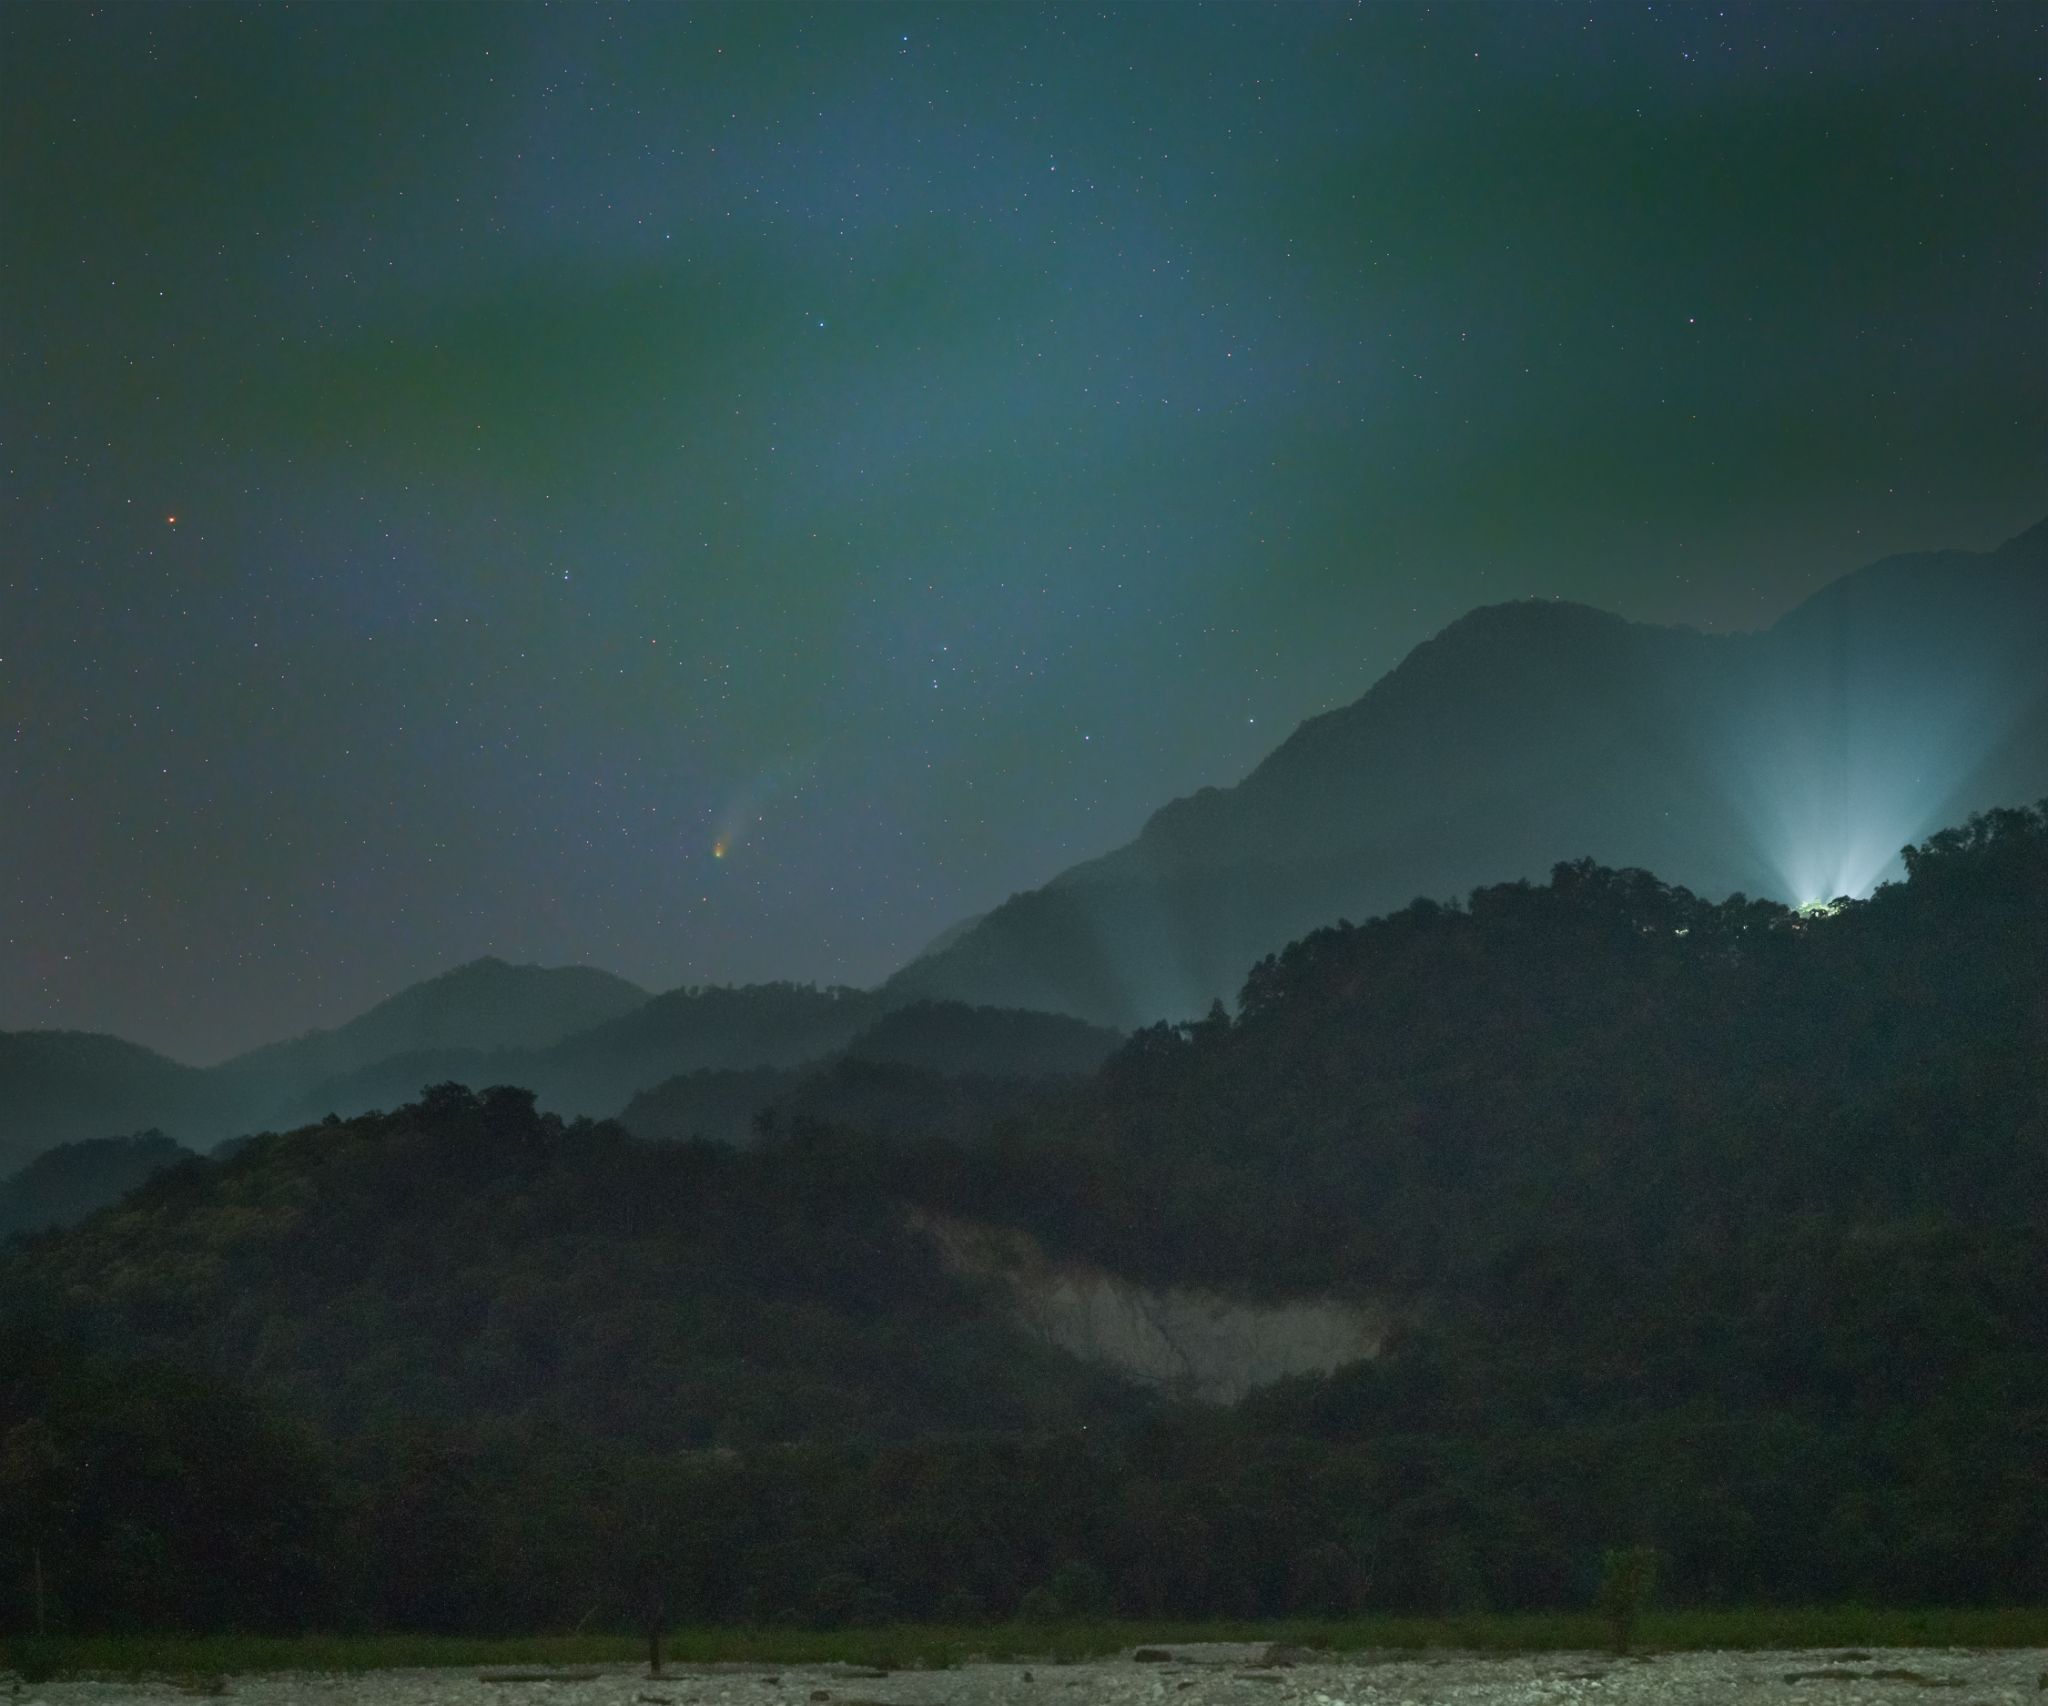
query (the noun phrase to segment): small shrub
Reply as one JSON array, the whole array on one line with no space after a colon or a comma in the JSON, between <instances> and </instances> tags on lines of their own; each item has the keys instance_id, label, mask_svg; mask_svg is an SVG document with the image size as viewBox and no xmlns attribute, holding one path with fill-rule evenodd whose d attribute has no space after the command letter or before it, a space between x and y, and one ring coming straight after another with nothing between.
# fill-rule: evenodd
<instances>
[{"instance_id":1,"label":"small shrub","mask_svg":"<svg viewBox=\"0 0 2048 1706\"><path fill-rule=\"evenodd\" d=\"M1633 1647L1638 1622L1653 1593L1659 1560L1657 1549L1647 1546L1610 1549L1603 1554L1598 1606L1607 1620L1614 1652L1625 1656Z\"/></svg>"},{"instance_id":2,"label":"small shrub","mask_svg":"<svg viewBox=\"0 0 2048 1706\"><path fill-rule=\"evenodd\" d=\"M12 1672L20 1684L33 1686L52 1680L65 1668L63 1651L56 1639L25 1635L0 1642L0 1673Z\"/></svg>"},{"instance_id":3,"label":"small shrub","mask_svg":"<svg viewBox=\"0 0 2048 1706\"><path fill-rule=\"evenodd\" d=\"M1019 1606L1019 1615L1026 1622L1053 1622L1071 1619L1099 1618L1108 1615L1113 1601L1108 1580L1097 1566L1084 1561L1071 1560L1059 1566L1047 1582L1027 1592Z\"/></svg>"},{"instance_id":4,"label":"small shrub","mask_svg":"<svg viewBox=\"0 0 2048 1706\"><path fill-rule=\"evenodd\" d=\"M939 1601L935 1609L936 1619L943 1625L976 1625L988 1621L988 1610L981 1598L968 1589L956 1587L946 1593Z\"/></svg>"}]
</instances>

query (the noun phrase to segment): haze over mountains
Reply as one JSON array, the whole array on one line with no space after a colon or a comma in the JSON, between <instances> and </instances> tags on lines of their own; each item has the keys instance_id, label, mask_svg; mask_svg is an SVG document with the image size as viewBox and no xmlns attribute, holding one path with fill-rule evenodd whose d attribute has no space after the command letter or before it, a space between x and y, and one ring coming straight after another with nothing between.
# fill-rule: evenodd
<instances>
[{"instance_id":1,"label":"haze over mountains","mask_svg":"<svg viewBox=\"0 0 2048 1706\"><path fill-rule=\"evenodd\" d=\"M1099 1064L1119 1035L1064 1016L972 1010L960 1004L889 1000L873 992L780 985L675 990L655 997L590 968L514 966L486 958L401 993L344 1027L276 1045L207 1069L193 1068L115 1038L64 1032L0 1034L0 1177L48 1148L154 1127L200 1149L234 1136L401 1105L433 1082L517 1083L538 1092L542 1107L568 1115L617 1116L639 1092L659 1090L681 1075L766 1073L778 1092L725 1118L720 1101L666 1100L665 1107L700 1106L710 1117L691 1131L744 1137L753 1111L796 1087L794 1069L847 1055L924 1080L965 1074L1011 1080L1073 1075Z\"/></svg>"},{"instance_id":2,"label":"haze over mountains","mask_svg":"<svg viewBox=\"0 0 2048 1706\"><path fill-rule=\"evenodd\" d=\"M162 1170L192 1157L192 1152L160 1132L150 1131L131 1136L83 1140L48 1149L11 1177L0 1178L0 1243L15 1233L32 1233L73 1223L123 1196Z\"/></svg>"},{"instance_id":3,"label":"haze over mountains","mask_svg":"<svg viewBox=\"0 0 2048 1706\"><path fill-rule=\"evenodd\" d=\"M1121 1026L1193 1014L1235 989L1247 965L1315 926L1514 876L1538 877L1565 858L1644 868L1708 896L1741 891L1795 904L1868 889L1897 871L1898 848L1943 823L2048 790L2048 521L1987 554L1955 551L1890 558L1830 585L1766 631L1723 636L1638 624L1575 604L1529 602L1478 609L1420 647L1354 704L1305 723L1241 783L1171 802L1125 847L1071 869L944 938L888 982L887 992L1058 1010Z\"/></svg>"},{"instance_id":4,"label":"haze over mountains","mask_svg":"<svg viewBox=\"0 0 2048 1706\"><path fill-rule=\"evenodd\" d=\"M403 1104L430 1082L519 1083L563 1115L616 1116L633 1100L652 1127L743 1133L754 1097L791 1109L874 1097L950 1128L975 1101L916 1081L789 1076L847 1051L947 1078L1057 1075L1090 1067L1114 1039L1019 1011L991 1021L923 1002L1068 1015L1114 1030L1193 1014L1237 988L1250 964L1312 928L1588 857L1648 869L1709 897L1741 891L1795 903L1868 889L1891 873L1900 845L1973 810L2048 795L2048 522L1990 553L1944 552L1888 559L1834 583L1764 632L1723 636L1632 623L1579 605L1529 602L1478 609L1420 647L1353 705L1305 723L1239 784L1171 802L1128 844L950 930L876 992L781 985L648 992L605 971L474 962L397 994L350 1022L198 1070L110 1036L57 1032L0 1033L0 1175L53 1145L157 1128L188 1144Z\"/></svg>"},{"instance_id":5,"label":"haze over mountains","mask_svg":"<svg viewBox=\"0 0 2048 1706\"><path fill-rule=\"evenodd\" d=\"M335 1110L310 1106L329 1091L354 1107L353 1096L382 1089L377 1064L404 1060L421 1066L482 1058L485 1050L541 1049L636 1010L649 1000L646 992L610 974L588 968L542 968L482 959L402 991L342 1026L269 1045L212 1068L193 1068L121 1039L77 1032L0 1032L0 1170L56 1145L155 1127L202 1147L241 1131ZM425 1082L400 1069L409 1095Z\"/></svg>"},{"instance_id":6,"label":"haze over mountains","mask_svg":"<svg viewBox=\"0 0 2048 1706\"><path fill-rule=\"evenodd\" d=\"M1824 916L1694 894L1589 861L1305 937L1253 970L1236 1013L1137 1033L1096 1072L964 1139L795 1122L752 1146L657 1141L537 1112L527 1090L440 1085L396 1111L259 1137L225 1158L182 1160L83 1223L0 1249L0 1432L51 1442L23 1524L0 1524L0 1575L19 1580L43 1532L73 1621L190 1605L188 1582L226 1585L182 1618L244 1628L360 1607L384 1626L458 1631L624 1619L652 1578L690 1621L841 1623L1030 1616L1077 1565L1095 1614L1262 1617L1583 1605L1616 1537L1657 1548L1679 1604L2034 1604L2048 1588L2048 1217L2048 807L1990 812L1912 849L1906 880ZM269 1489L221 1540L184 1510L219 1506L251 1483ZM271 1583L304 1564L301 1602L276 1609ZM299 1509L288 1545L262 1518Z\"/></svg>"},{"instance_id":7,"label":"haze over mountains","mask_svg":"<svg viewBox=\"0 0 2048 1706\"><path fill-rule=\"evenodd\" d=\"M2048 1100L2048 803L1926 834L1929 818L2048 795L2048 526L1996 552L1891 560L1832 587L1765 633L1716 639L1554 604L1481 609L1425 645L1353 707L1307 724L1241 784L1166 807L1134 844L968 923L879 991L775 985L648 992L598 970L472 962L342 1025L200 1070L106 1036L0 1035L0 1167L49 1151L0 1188L0 1352L28 1373L0 1391L0 1421L56 1416L66 1462L105 1462L138 1390L163 1437L241 1440L180 1486L217 1507L260 1485L242 1563L187 1557L189 1520L161 1517L145 1594L128 1561L140 1471L63 1497L63 1592L138 1619L188 1579L230 1584L192 1625L258 1622L279 1567L260 1512L302 1507L307 1579L398 1628L571 1622L642 1587L593 1485L696 1514L666 1591L708 1619L1016 1615L1079 1559L1100 1578L1094 1606L1198 1616L1557 1605L1584 1598L1586 1562L1623 1535L1658 1546L1688 1600L1984 1602L2048 1585L2038 1424L2048 1409ZM1824 918L1779 904L1878 885L1907 838L1902 881ZM1121 1036L1111 1025L1179 1010L1232 991L1237 1011ZM365 1510L386 1551L319 1525L330 1510ZM420 1485L446 1489L446 1516L420 1515ZM263 1131L204 1160L178 1149ZM1202 1350L1184 1329L1239 1323ZM0 1531L0 1573L29 1567Z\"/></svg>"},{"instance_id":8,"label":"haze over mountains","mask_svg":"<svg viewBox=\"0 0 2048 1706\"><path fill-rule=\"evenodd\" d=\"M647 1004L650 992L607 972L583 966L552 968L513 965L485 957L400 992L342 1026L254 1050L232 1061L238 1073L293 1084L340 1079L401 1054L547 1047L573 1034L613 1021Z\"/></svg>"}]
</instances>

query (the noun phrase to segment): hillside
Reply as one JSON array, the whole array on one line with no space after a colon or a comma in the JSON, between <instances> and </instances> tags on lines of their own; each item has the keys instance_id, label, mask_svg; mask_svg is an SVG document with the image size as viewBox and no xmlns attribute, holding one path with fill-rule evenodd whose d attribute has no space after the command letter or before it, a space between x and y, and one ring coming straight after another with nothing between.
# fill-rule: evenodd
<instances>
[{"instance_id":1,"label":"hillside","mask_svg":"<svg viewBox=\"0 0 2048 1706\"><path fill-rule=\"evenodd\" d=\"M787 1135L743 1157L697 1144L666 1160L610 1127L537 1114L526 1089L470 1094L451 1084L395 1112L259 1139L219 1166L180 1168L83 1226L39 1240L0 1267L0 1294L219 1331L236 1310L296 1306L330 1237L337 1280L381 1270L399 1290L441 1270L466 1237L486 1240L510 1274L520 1240L572 1198L638 1226L665 1200L703 1220L721 1190L766 1220L778 1192L805 1215L842 1192L1032 1233L1047 1250L1141 1277L1265 1295L1456 1296L1528 1249L1596 1236L1607 1253L1660 1262L1691 1241L1742 1240L1789 1223L1859 1224L1928 1217L2023 1225L2048 1198L2048 809L1998 811L1907 851L1910 879L1823 917L1742 898L1713 904L1640 872L1566 863L1546 885L1495 884L1453 907L1425 901L1371 923L1323 928L1250 970L1236 1015L1138 1032L1090 1079L1033 1101L1025 1081L967 1079L991 1142L891 1141L888 1119L791 1117ZM925 1069L850 1057L818 1079L820 1104L933 1094ZM224 1267L168 1259L172 1234L219 1253L253 1243ZM143 1303L152 1284L227 1283L231 1291ZM787 992L819 1017L834 997Z\"/></svg>"},{"instance_id":2,"label":"hillside","mask_svg":"<svg viewBox=\"0 0 2048 1706\"><path fill-rule=\"evenodd\" d=\"M944 1073L910 1065L874 1061L850 1054L804 1069L706 1070L681 1074L634 1096L617 1118L632 1134L655 1141L708 1140L743 1146L765 1136L816 1127L835 1127L902 1140L939 1139L961 1144L976 1144L999 1125L1052 1117L1075 1094L1076 1080Z\"/></svg>"},{"instance_id":3,"label":"hillside","mask_svg":"<svg viewBox=\"0 0 2048 1706\"><path fill-rule=\"evenodd\" d=\"M934 1425L1021 1425L1087 1411L1090 1377L976 1317L970 1301L874 1186L820 1189L797 1152L766 1153L744 1164L722 1146L638 1144L616 1129L537 1115L527 1092L443 1086L400 1111L259 1139L226 1160L164 1174L82 1227L30 1242L10 1269L57 1311L67 1342L156 1357L249 1380L346 1433L418 1416L575 1427L657 1448L897 1433ZM55 1320L21 1296L5 1313Z\"/></svg>"},{"instance_id":4,"label":"hillside","mask_svg":"<svg viewBox=\"0 0 2048 1706\"><path fill-rule=\"evenodd\" d=\"M1061 1015L921 1002L881 1014L832 1058L802 1068L701 1069L676 1075L635 1095L617 1117L635 1135L672 1142L697 1137L732 1143L748 1142L759 1130L787 1129L797 1124L834 1125L904 1137L939 1137L970 1143L1000 1120L1042 1115L1060 1103L1069 1085L1097 1069L1120 1042L1116 1033Z\"/></svg>"},{"instance_id":5,"label":"hillside","mask_svg":"<svg viewBox=\"0 0 2048 1706\"><path fill-rule=\"evenodd\" d=\"M1025 1079L1079 1076L1095 1071L1122 1041L1118 1032L1054 1013L970 1006L949 1002L920 1002L886 1011L846 1046L848 1058L911 1067L951 1076L981 1075Z\"/></svg>"},{"instance_id":6,"label":"hillside","mask_svg":"<svg viewBox=\"0 0 2048 1706\"><path fill-rule=\"evenodd\" d=\"M1893 557L1830 585L1763 633L1713 637L1631 623L1578 605L1532 602L1476 610L1416 650L1354 705L1307 722L1240 783L1167 804L1131 844L950 929L877 992L782 985L647 993L602 971L477 961L395 995L341 1027L269 1046L204 1072L112 1039L57 1032L0 1036L0 1170L60 1143L152 1126L199 1148L237 1134L398 1106L435 1081L525 1084L553 1111L604 1118L682 1074L789 1069L834 1057L866 1031L874 1058L995 1077L1031 1073L1012 1034L987 1053L960 1009L1036 1010L1119 1030L1202 1012L1259 957L1337 917L1363 917L1587 855L1615 867L1649 869L1700 894L1753 893L1796 902L1866 891L1896 867L1898 845L1979 807L2048 792L2048 522L1993 552ZM957 1036L891 1043L892 1014L930 1000L948 1004ZM1085 1069L1103 1040L1085 1029L1060 1042L1043 1018L1048 1071ZM729 1134L736 1118L704 1104Z\"/></svg>"},{"instance_id":7,"label":"hillside","mask_svg":"<svg viewBox=\"0 0 2048 1706\"><path fill-rule=\"evenodd\" d=\"M11 1173L44 1151L66 1144L156 1126L177 1134L211 1126L219 1105L217 1082L207 1073L113 1037L78 1031L0 1032L0 1175Z\"/></svg>"},{"instance_id":8,"label":"hillside","mask_svg":"<svg viewBox=\"0 0 2048 1706\"><path fill-rule=\"evenodd\" d=\"M1037 1224L1134 1272L1298 1291L1333 1286L1482 1290L1530 1250L1581 1251L1657 1264L1800 1226L1940 1221L2034 1226L2048 1194L2048 809L1994 812L1907 851L1910 879L1823 917L1741 898L1712 904L1642 873L1567 863L1544 885L1493 885L1453 908L1422 902L1379 921L1322 929L1252 969L1235 1016L1140 1032L1105 1068L1069 1136L1097 1173L1090 1215L1047 1209ZM1147 1191L1150 1213L1129 1215L1122 1194Z\"/></svg>"},{"instance_id":9,"label":"hillside","mask_svg":"<svg viewBox=\"0 0 2048 1706\"><path fill-rule=\"evenodd\" d=\"M1763 633L1715 637L1636 624L1581 606L1535 602L1478 609L1421 646L1355 704L1305 723L1237 786L1201 792L1162 808L1130 845L1070 870L945 936L888 982L887 993L1043 1008L1122 1027L1195 1014L1234 988L1243 965L1332 918L1379 914L1420 894L1444 896L1579 857L1650 870L1702 894L1757 893L1794 903L1868 889L1895 869L1897 847L1971 811L2048 791L2048 523L1987 554L1948 552L1890 559L1831 585Z\"/></svg>"},{"instance_id":10,"label":"hillside","mask_svg":"<svg viewBox=\"0 0 2048 1706\"><path fill-rule=\"evenodd\" d=\"M44 1152L19 1171L0 1180L0 1243L13 1235L69 1225L110 1204L167 1167L192 1157L192 1152L157 1130L126 1137L80 1140Z\"/></svg>"},{"instance_id":11,"label":"hillside","mask_svg":"<svg viewBox=\"0 0 2048 1706\"><path fill-rule=\"evenodd\" d=\"M582 1616L592 1580L625 1594L617 1545L580 1488L633 1484L674 1518L674 1601L723 1618L1010 1611L1039 1586L1153 1614L1582 1604L1600 1547L1639 1539L1664 1551L1672 1593L1690 1601L1979 1602L2048 1592L2042 1430L2048 1391L2048 808L1995 812L1908 850L1907 880L1826 915L1692 893L1592 862L1311 935L1251 970L1237 1012L1133 1036L1080 1092L1010 1109L973 1142L881 1137L799 1121L749 1149L637 1142L615 1128L540 1117L524 1091L443 1088L392 1114L315 1126L160 1175L108 1212L0 1255L0 1332L47 1329L69 1345L204 1370L316 1420L342 1444L358 1503L411 1533L424 1463L452 1490L431 1583L363 1578L390 1616L468 1627L535 1602L527 1548L564 1561L547 1615ZM1167 1356L1191 1321L1216 1338L1188 1368L1195 1390L1243 1391L1267 1323L1293 1322L1311 1369L1350 1337L1360 1361L1264 1386L1230 1409L1178 1410L1078 1356Z\"/></svg>"},{"instance_id":12,"label":"hillside","mask_svg":"<svg viewBox=\"0 0 2048 1706\"><path fill-rule=\"evenodd\" d=\"M585 966L545 967L483 957L416 984L382 1001L340 1027L259 1048L227 1062L227 1075L295 1087L337 1079L396 1056L542 1048L630 1013L648 1002L648 992L611 973Z\"/></svg>"},{"instance_id":13,"label":"hillside","mask_svg":"<svg viewBox=\"0 0 2048 1706\"><path fill-rule=\"evenodd\" d=\"M200 1149L235 1136L398 1106L437 1081L515 1082L537 1088L546 1107L570 1116L615 1114L637 1092L682 1072L794 1065L833 1055L887 1010L887 1003L865 992L784 984L678 989L653 998L621 979L587 968L545 968L482 960L406 990L339 1028L263 1048L214 1068L192 1068L112 1038L81 1033L0 1033L0 1166L21 1163L59 1143L150 1125Z\"/></svg>"}]
</instances>

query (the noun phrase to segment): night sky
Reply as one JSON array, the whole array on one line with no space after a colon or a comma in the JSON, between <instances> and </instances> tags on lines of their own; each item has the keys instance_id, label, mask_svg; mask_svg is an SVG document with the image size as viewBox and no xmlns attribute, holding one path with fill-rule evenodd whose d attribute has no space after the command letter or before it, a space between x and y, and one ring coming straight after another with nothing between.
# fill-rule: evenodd
<instances>
[{"instance_id":1,"label":"night sky","mask_svg":"<svg viewBox=\"0 0 2048 1706\"><path fill-rule=\"evenodd\" d=\"M1762 625L1833 576L1898 549L1993 546L2048 510L2048 7L790 8L14 6L0 27L0 1026L108 1029L197 1061L324 1022L473 955L597 963L646 983L877 980L952 921L1125 839L1168 797L1237 777L1306 715L1353 700L1417 641L1477 603L1544 594L1713 629Z\"/></svg>"}]
</instances>

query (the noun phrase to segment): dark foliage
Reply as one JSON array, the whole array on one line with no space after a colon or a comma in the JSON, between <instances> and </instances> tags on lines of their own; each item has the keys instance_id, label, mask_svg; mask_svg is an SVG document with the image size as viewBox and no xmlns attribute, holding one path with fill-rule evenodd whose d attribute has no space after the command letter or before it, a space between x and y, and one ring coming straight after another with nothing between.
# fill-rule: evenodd
<instances>
[{"instance_id":1,"label":"dark foliage","mask_svg":"<svg viewBox=\"0 0 2048 1706\"><path fill-rule=\"evenodd\" d=\"M83 1345L168 1358L255 1383L345 1434L421 1417L518 1422L668 1449L800 1438L902 1435L930 1425L1020 1427L1086 1412L1101 1383L993 1324L904 1220L884 1169L805 1133L741 1156L718 1144L644 1144L615 1127L537 1115L530 1092L445 1085L395 1113L260 1137L223 1162L194 1161L156 1177L116 1208L71 1231L30 1242L7 1271L7 1314L42 1320Z\"/></svg>"},{"instance_id":2,"label":"dark foliage","mask_svg":"<svg viewBox=\"0 0 2048 1706\"><path fill-rule=\"evenodd\" d=\"M847 1056L810 1070L703 1071L679 1076L633 1098L618 1122L636 1135L667 1142L700 1138L740 1145L805 1127L830 1126L912 1140L937 1138L964 1145L978 1144L991 1129L1048 1122L1073 1099L1075 1081L945 1074L916 1067Z\"/></svg>"},{"instance_id":3,"label":"dark foliage","mask_svg":"<svg viewBox=\"0 0 2048 1706\"><path fill-rule=\"evenodd\" d=\"M628 1622L655 1579L679 1616L841 1622L1097 1608L1186 1616L1595 1604L1608 1558L1654 1555L1667 1602L1993 1602L2048 1596L2048 810L1989 813L1908 853L1909 882L1820 918L1738 899L1714 906L1644 875L1586 865L1310 937L1253 970L1237 1013L1134 1036L1087 1088L961 1144L792 1122L749 1150L639 1143L614 1128L538 1117L525 1093L440 1087L398 1113L258 1140L231 1161L180 1166L79 1228L30 1241L0 1263L0 1309L83 1343L226 1373L329 1428L326 1617L455 1630ZM1247 1293L1371 1295L1403 1323L1379 1360L1269 1389L1227 1413L1141 1406L1003 1325L1000 1309L943 1271L906 1206L1031 1230L1048 1249L1138 1275ZM68 1553L98 1559L113 1543L88 1523ZM76 1428L120 1386L85 1382ZM161 1613L196 1626L230 1616L213 1603Z\"/></svg>"},{"instance_id":4,"label":"dark foliage","mask_svg":"<svg viewBox=\"0 0 2048 1706\"><path fill-rule=\"evenodd\" d=\"M670 1077L633 1096L618 1117L636 1135L672 1142L698 1138L735 1143L750 1142L759 1132L791 1129L800 1123L827 1124L914 1138L939 1137L969 1143L1000 1120L1041 1120L1062 1098L1063 1090L1047 1081L1076 1078L1095 1071L1120 1042L1115 1033L1057 1014L923 1002L882 1014L847 1042L837 1057L807 1067L708 1067Z\"/></svg>"},{"instance_id":5,"label":"dark foliage","mask_svg":"<svg viewBox=\"0 0 2048 1706\"><path fill-rule=\"evenodd\" d=\"M129 1629L296 1630L330 1611L340 1562L332 1467L311 1437L242 1393L182 1369L89 1361L33 1334L0 1330L0 1612L0 1629L33 1627L40 1576L43 1617L52 1629L81 1632Z\"/></svg>"},{"instance_id":6,"label":"dark foliage","mask_svg":"<svg viewBox=\"0 0 2048 1706\"><path fill-rule=\"evenodd\" d=\"M851 1059L912 1067L947 1076L1003 1077L1018 1079L1077 1076L1096 1071L1122 1040L1117 1032L1057 1013L965 1005L957 1002L921 1001L888 1012L849 1043L846 1052Z\"/></svg>"},{"instance_id":7,"label":"dark foliage","mask_svg":"<svg viewBox=\"0 0 2048 1706\"><path fill-rule=\"evenodd\" d=\"M2041 812L1999 811L1909 852L1912 880L1821 918L1738 897L1713 905L1640 872L1561 865L1547 887L1514 884L1476 891L1465 909L1420 903L1387 919L1319 931L1252 970L1236 1016L1140 1033L1107 1067L1072 1144L1092 1156L1108 1208L1099 1224L1067 1201L1040 1219L1043 1234L1117 1250L1119 1265L1281 1289L1444 1289L1479 1282L1532 1247L1651 1260L1677 1242L1734 1241L1808 1215L1835 1224L1941 1217L2008 1223L2048 1198L2048 838ZM1119 1195L1142 1187L1157 1206L1135 1226Z\"/></svg>"},{"instance_id":8,"label":"dark foliage","mask_svg":"<svg viewBox=\"0 0 2048 1706\"><path fill-rule=\"evenodd\" d=\"M780 1111L808 1076L800 1070L771 1067L707 1068L676 1075L634 1095L617 1118L620 1125L636 1136L658 1142L711 1141L739 1145L750 1142L764 1123L779 1122Z\"/></svg>"}]
</instances>

